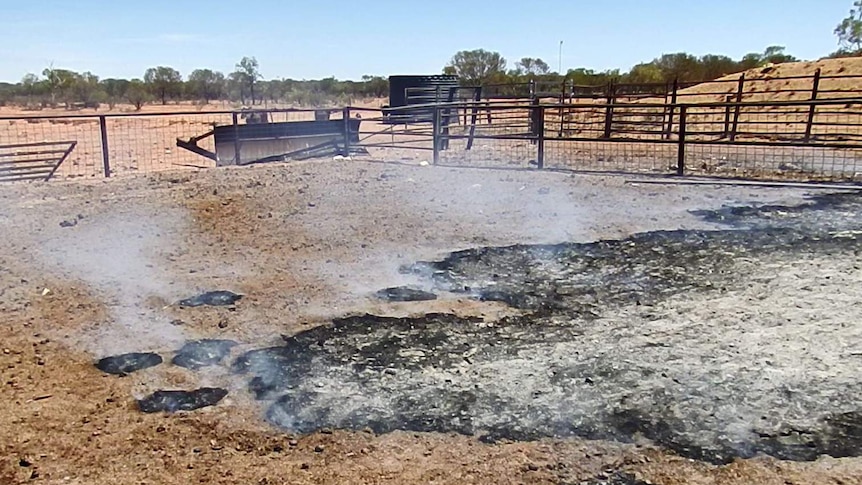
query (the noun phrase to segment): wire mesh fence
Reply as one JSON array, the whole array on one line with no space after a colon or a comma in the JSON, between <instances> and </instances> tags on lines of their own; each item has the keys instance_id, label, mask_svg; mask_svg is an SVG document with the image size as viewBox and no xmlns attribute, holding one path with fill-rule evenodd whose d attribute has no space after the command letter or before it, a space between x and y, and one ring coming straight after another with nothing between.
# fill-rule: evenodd
<instances>
[{"instance_id":1,"label":"wire mesh fence","mask_svg":"<svg viewBox=\"0 0 862 485\"><path fill-rule=\"evenodd\" d=\"M684 164L686 175L778 180L853 182L862 181L862 148L834 148L811 146L799 146L785 147L762 145L716 144L700 144L696 143L686 143Z\"/></svg>"},{"instance_id":2,"label":"wire mesh fence","mask_svg":"<svg viewBox=\"0 0 862 485\"><path fill-rule=\"evenodd\" d=\"M178 147L177 140L194 138L213 130L216 126L232 124L232 114L223 114L205 113L203 114L185 114L170 116L111 117L106 119L106 125L109 167L112 175L120 175L137 172L150 172L186 168L207 168L216 166L214 161ZM209 137L202 140L201 145L211 151L215 151L214 140Z\"/></svg>"},{"instance_id":3,"label":"wire mesh fence","mask_svg":"<svg viewBox=\"0 0 862 485\"><path fill-rule=\"evenodd\" d=\"M677 162L677 147L675 143L623 142L589 141L579 141L553 138L545 141L544 164L545 168L590 172L630 172L652 174L668 174L676 172Z\"/></svg>"},{"instance_id":4,"label":"wire mesh fence","mask_svg":"<svg viewBox=\"0 0 862 485\"><path fill-rule=\"evenodd\" d=\"M812 68L810 74L788 76L781 74L781 68L767 66L738 76L727 76L716 79L689 81L672 80L668 82L624 82L612 80L604 84L580 85L567 78L560 80L535 79L525 82L485 85L481 86L481 98L491 100L555 100L561 104L573 104L583 102L594 104L601 102L608 104L641 102L650 103L758 102L767 101L801 101L821 99L854 99L862 97L862 75L841 72L825 73L819 68Z\"/></svg>"},{"instance_id":5,"label":"wire mesh fence","mask_svg":"<svg viewBox=\"0 0 862 485\"><path fill-rule=\"evenodd\" d=\"M54 118L30 117L0 119L0 180L26 180L43 178L55 168L53 175L65 177L104 176L102 160L102 146L99 117L74 117ZM68 156L61 160L60 153L43 153L47 151L62 150L64 145L73 147ZM54 166L61 161L58 168Z\"/></svg>"},{"instance_id":6,"label":"wire mesh fence","mask_svg":"<svg viewBox=\"0 0 862 485\"><path fill-rule=\"evenodd\" d=\"M380 160L477 167L554 169L807 180L858 181L862 176L862 99L838 100L828 99L810 101L691 103L540 104L536 102L502 102L472 101L401 107L396 110L382 108L294 109L137 114L16 117L0 118L0 180L119 176L125 174L343 156Z\"/></svg>"}]
</instances>

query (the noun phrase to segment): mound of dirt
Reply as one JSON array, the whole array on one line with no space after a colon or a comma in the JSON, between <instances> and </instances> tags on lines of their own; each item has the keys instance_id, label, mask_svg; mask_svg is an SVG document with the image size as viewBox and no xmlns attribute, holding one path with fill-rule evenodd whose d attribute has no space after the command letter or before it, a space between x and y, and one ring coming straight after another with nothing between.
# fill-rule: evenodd
<instances>
[{"instance_id":1,"label":"mound of dirt","mask_svg":"<svg viewBox=\"0 0 862 485\"><path fill-rule=\"evenodd\" d=\"M818 99L838 99L862 96L862 57L827 59L817 61L786 63L752 69L739 73L731 74L709 82L699 84L679 91L681 101L687 103L725 102L728 96L736 96L741 75L745 75L745 81L742 102L789 101L810 101L814 75L817 69L821 70ZM660 101L652 98L652 102Z\"/></svg>"}]
</instances>

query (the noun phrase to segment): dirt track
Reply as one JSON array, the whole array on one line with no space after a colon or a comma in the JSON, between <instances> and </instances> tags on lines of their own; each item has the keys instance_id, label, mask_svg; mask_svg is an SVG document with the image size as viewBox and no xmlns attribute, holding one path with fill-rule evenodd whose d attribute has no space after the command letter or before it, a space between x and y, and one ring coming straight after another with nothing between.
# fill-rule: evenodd
<instances>
[{"instance_id":1,"label":"dirt track","mask_svg":"<svg viewBox=\"0 0 862 485\"><path fill-rule=\"evenodd\" d=\"M721 228L688 211L754 203L799 204L804 193L775 189L631 186L619 178L371 164L329 162L154 175L134 178L0 187L0 284L2 398L0 402L0 482L21 483L321 483L599 483L626 476L658 483L862 483L861 459L824 457L812 462L789 462L763 457L718 466L682 458L639 439L629 444L572 438L484 444L475 437L453 434L394 432L378 436L364 431L324 431L293 438L263 422L265 407L246 392L246 382L217 367L202 374L164 365L122 378L104 375L92 366L93 358L127 351L150 350L169 356L188 338L230 338L243 343L234 353L283 343L282 335L292 335L345 315L369 313L394 316L419 315L434 311L492 320L522 313L499 302L479 302L467 295L453 295L428 303L383 303L370 296L382 287L423 282L421 276L399 273L399 266L444 259L451 251L476 247L621 239L643 231ZM745 330L758 320L792 319L794 332L772 331L802 347L772 356L779 370L803 369L838 391L858 377L841 352L852 352L859 313L856 303L858 252L851 247L835 257L813 250L791 259L777 257L766 265L737 256L735 270L752 281L719 295L687 299L684 294L663 300L649 316L634 307L621 306L589 332L592 339L618 338L621 352L637 352L637 344L669 332L695 337L711 326L726 326L725 343L745 348L738 360L757 355L757 346ZM172 416L140 414L133 400L160 388L190 388L208 385L226 386L231 394L216 407ZM223 288L248 295L234 308L180 309L170 303L201 291ZM726 355L698 354L707 364L724 362ZM816 339L834 335L835 346ZM625 323L649 321L643 329Z\"/></svg>"}]
</instances>

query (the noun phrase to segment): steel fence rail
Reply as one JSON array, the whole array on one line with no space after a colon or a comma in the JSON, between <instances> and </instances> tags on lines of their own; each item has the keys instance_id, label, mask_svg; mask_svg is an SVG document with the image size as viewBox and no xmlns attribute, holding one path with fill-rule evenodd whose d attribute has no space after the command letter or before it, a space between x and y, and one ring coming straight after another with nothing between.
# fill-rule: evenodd
<instances>
[{"instance_id":1,"label":"steel fence rail","mask_svg":"<svg viewBox=\"0 0 862 485\"><path fill-rule=\"evenodd\" d=\"M586 171L642 172L753 178L856 182L862 178L862 96L848 99L763 100L686 103L682 100L586 103L467 100L392 108L359 107L233 110L15 116L0 116L0 144L5 180L16 180L15 175L39 178L109 177L145 172L312 158L336 154L382 159L406 159L465 166L557 168ZM241 139L238 133L250 131L251 114L259 114L272 127L327 121L339 136L327 142L314 133L276 134L272 138L282 151L257 154L249 149L258 138ZM44 144L73 143L54 166L43 167L39 152ZM226 144L214 132L236 135Z\"/></svg>"}]
</instances>

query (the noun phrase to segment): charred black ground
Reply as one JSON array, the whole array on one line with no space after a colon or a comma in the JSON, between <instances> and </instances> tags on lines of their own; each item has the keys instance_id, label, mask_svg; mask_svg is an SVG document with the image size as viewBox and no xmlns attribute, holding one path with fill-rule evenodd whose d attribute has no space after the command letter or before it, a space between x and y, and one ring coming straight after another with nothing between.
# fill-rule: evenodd
<instances>
[{"instance_id":1,"label":"charred black ground","mask_svg":"<svg viewBox=\"0 0 862 485\"><path fill-rule=\"evenodd\" d=\"M95 365L98 369L106 373L118 375L123 375L159 365L163 362L162 357L154 353L130 353L113 356L105 357L96 362Z\"/></svg>"},{"instance_id":2,"label":"charred black ground","mask_svg":"<svg viewBox=\"0 0 862 485\"><path fill-rule=\"evenodd\" d=\"M137 401L138 406L141 411L146 413L165 412L171 413L181 411L190 411L214 405L220 401L228 394L228 390L217 388L202 388L191 391L177 390L163 390L157 391L151 395Z\"/></svg>"},{"instance_id":3,"label":"charred black ground","mask_svg":"<svg viewBox=\"0 0 862 485\"><path fill-rule=\"evenodd\" d=\"M437 296L433 293L410 287L400 286L402 287L393 287L380 290L376 293L376 297L383 300L399 302L420 301L429 301L437 299Z\"/></svg>"},{"instance_id":4,"label":"charred black ground","mask_svg":"<svg viewBox=\"0 0 862 485\"><path fill-rule=\"evenodd\" d=\"M682 298L709 300L747 288L750 275L739 272L741 261L754 268L817 257L854 259L861 247L857 230L862 229L862 205L855 195L831 195L798 207L729 208L697 215L730 228L711 231L672 231L637 234L627 239L576 244L480 248L457 252L442 261L415 264L405 270L425 276L438 294L456 293L484 300L501 301L525 311L525 315L492 322L433 313L417 318L350 317L294 335L282 346L250 351L234 362L234 371L250 375L249 389L260 399L273 401L266 415L272 423L293 431L308 432L327 427L358 429L369 427L378 432L401 430L453 432L478 435L487 440L569 436L630 441L642 436L686 456L717 463L762 453L793 460L812 460L822 453L838 457L861 454L860 382L833 382L818 375L769 380L760 365L734 366L734 352L721 350L721 355L691 355L691 349L708 346L710 337L699 326L668 333L667 341L648 340L635 350L617 344L657 318L653 307ZM786 323L767 324L770 332Z\"/></svg>"},{"instance_id":5,"label":"charred black ground","mask_svg":"<svg viewBox=\"0 0 862 485\"><path fill-rule=\"evenodd\" d=\"M403 270L423 277L433 292L404 287L382 289L376 296L395 301L418 301L456 296L503 302L522 311L520 315L493 321L435 313L413 318L387 318L371 315L352 316L285 338L285 345L247 351L232 363L233 372L247 376L249 389L257 399L271 401L266 414L269 422L298 433L327 428L453 432L475 435L486 441L572 436L628 442L645 438L687 457L718 463L763 453L790 460L812 460L823 454L839 457L862 455L862 383L852 358L862 346L862 335L855 326L826 329L810 318L793 321L772 307L748 313L738 310L770 298L769 285L753 297L745 292L753 285L779 278L787 267L842 263L845 276L861 269L862 200L852 194L818 197L801 206L734 207L696 213L718 229L648 232L624 239L593 242L480 248L456 252L441 261L416 263ZM228 391L206 387L195 391L160 391L138 402L144 412L191 410L218 403ZM188 341L171 362L193 370L222 363L237 343L224 340ZM157 354L132 354L101 360L97 366L106 372L123 373L161 363ZM182 304L232 304L238 295L215 292ZM805 360L807 355L828 343L842 359ZM762 354L727 338L736 334L769 347ZM715 312L687 315L686 301ZM808 279L799 290L821 296ZM799 304L789 297L778 306Z\"/></svg>"},{"instance_id":6,"label":"charred black ground","mask_svg":"<svg viewBox=\"0 0 862 485\"><path fill-rule=\"evenodd\" d=\"M216 291L207 292L196 296L181 300L178 304L182 307L218 306L229 306L234 304L241 299L242 299L243 295L236 294L232 292L224 290L218 290Z\"/></svg>"}]
</instances>

